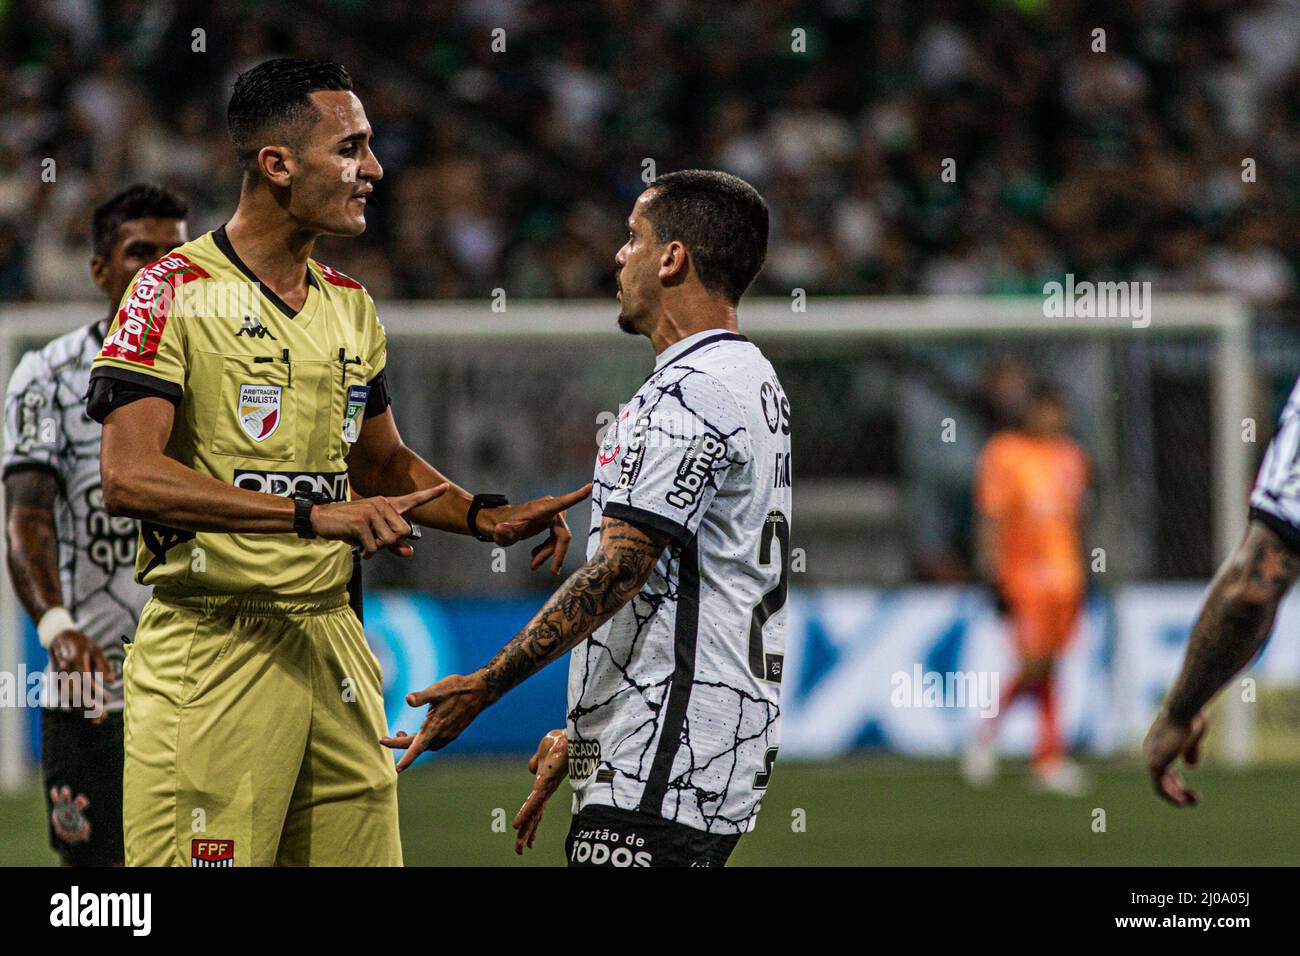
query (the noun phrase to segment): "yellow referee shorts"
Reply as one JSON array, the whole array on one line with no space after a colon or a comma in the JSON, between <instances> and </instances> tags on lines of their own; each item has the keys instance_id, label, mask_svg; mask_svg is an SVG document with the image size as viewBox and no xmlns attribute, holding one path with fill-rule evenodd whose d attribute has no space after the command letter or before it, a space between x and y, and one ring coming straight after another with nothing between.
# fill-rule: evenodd
<instances>
[{"instance_id":1,"label":"yellow referee shorts","mask_svg":"<svg viewBox=\"0 0 1300 956\"><path fill-rule=\"evenodd\" d=\"M342 591L319 599L296 600L156 594L144 609L124 665L125 701L124 837L127 866L402 865L394 762L377 740L387 733L379 664L365 642L362 628Z\"/></svg>"}]
</instances>

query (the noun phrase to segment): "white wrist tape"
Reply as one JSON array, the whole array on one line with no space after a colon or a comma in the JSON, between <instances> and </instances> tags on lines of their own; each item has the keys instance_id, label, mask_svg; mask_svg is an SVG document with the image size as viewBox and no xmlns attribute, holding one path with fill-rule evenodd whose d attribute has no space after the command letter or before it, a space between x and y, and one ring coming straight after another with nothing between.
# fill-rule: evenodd
<instances>
[{"instance_id":1,"label":"white wrist tape","mask_svg":"<svg viewBox=\"0 0 1300 956\"><path fill-rule=\"evenodd\" d=\"M61 606L49 609L42 616L37 626L39 641L42 648L48 650L55 637L66 630L77 629L75 622L66 608Z\"/></svg>"}]
</instances>

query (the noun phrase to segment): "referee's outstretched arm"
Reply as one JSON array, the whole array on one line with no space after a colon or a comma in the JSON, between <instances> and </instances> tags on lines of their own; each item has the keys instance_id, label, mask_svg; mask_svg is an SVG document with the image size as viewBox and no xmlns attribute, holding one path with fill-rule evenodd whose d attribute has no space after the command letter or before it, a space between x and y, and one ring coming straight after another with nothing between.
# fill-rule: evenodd
<instances>
[{"instance_id":1,"label":"referee's outstretched arm","mask_svg":"<svg viewBox=\"0 0 1300 956\"><path fill-rule=\"evenodd\" d=\"M145 396L115 408L105 418L100 460L105 505L109 512L193 532L293 534L295 507L291 499L235 487L187 467L164 453L174 424L175 408L165 397ZM314 506L310 516L312 529L320 538L349 541L367 558L385 547L405 557L414 551L405 540L413 523L469 535L467 519L472 496L444 479L440 473L402 443L389 410L366 420L348 457L349 481L363 497ZM549 558L558 575L571 538L563 511L590 495L591 485L560 497L548 496L518 505L482 508L475 517L478 531L503 546L549 530L548 538L533 552L534 569Z\"/></svg>"},{"instance_id":2,"label":"referee's outstretched arm","mask_svg":"<svg viewBox=\"0 0 1300 956\"><path fill-rule=\"evenodd\" d=\"M468 519L474 496L449 480L401 441L390 406L382 413L365 419L359 439L352 447L347 459L350 485L362 495L406 495L418 489L445 484L448 492L411 510L409 517L416 524L454 533L475 534L505 547L549 530L548 538L533 551L531 567L534 571L550 558L552 573L559 574L572 537L565 520L565 510L590 496L591 484L561 496L545 496L523 504L486 507L476 511L474 528L470 528Z\"/></svg>"},{"instance_id":3,"label":"referee's outstretched arm","mask_svg":"<svg viewBox=\"0 0 1300 956\"><path fill-rule=\"evenodd\" d=\"M108 512L194 532L255 533L294 533L295 506L292 499L238 488L200 473L167 456L165 449L173 427L175 408L166 398L146 396L115 408L104 418L100 460L102 491ZM449 489L445 483L392 498L374 497L318 505L311 510L312 529L321 538L349 541L368 557L384 547L406 556L413 552L405 540L411 527L403 515L439 497Z\"/></svg>"}]
</instances>

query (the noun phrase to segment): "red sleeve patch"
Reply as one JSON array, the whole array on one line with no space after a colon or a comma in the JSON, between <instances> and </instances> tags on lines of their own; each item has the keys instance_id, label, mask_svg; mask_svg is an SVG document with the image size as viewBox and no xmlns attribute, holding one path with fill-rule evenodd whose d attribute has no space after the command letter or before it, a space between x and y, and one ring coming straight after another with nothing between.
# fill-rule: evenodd
<instances>
[{"instance_id":1,"label":"red sleeve patch","mask_svg":"<svg viewBox=\"0 0 1300 956\"><path fill-rule=\"evenodd\" d=\"M331 267L321 263L317 263L321 269L322 277L326 282L339 287L364 290L363 285Z\"/></svg>"},{"instance_id":2,"label":"red sleeve patch","mask_svg":"<svg viewBox=\"0 0 1300 956\"><path fill-rule=\"evenodd\" d=\"M117 328L105 341L101 356L134 362L152 367L158 354L158 349L177 288L193 280L211 278L207 272L180 253L172 253L162 259L142 269L136 278L130 295L119 311Z\"/></svg>"}]
</instances>

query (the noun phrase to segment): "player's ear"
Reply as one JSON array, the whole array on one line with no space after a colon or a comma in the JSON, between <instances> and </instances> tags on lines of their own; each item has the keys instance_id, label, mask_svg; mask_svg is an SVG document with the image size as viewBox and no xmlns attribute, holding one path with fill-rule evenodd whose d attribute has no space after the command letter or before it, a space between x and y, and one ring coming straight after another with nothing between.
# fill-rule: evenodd
<instances>
[{"instance_id":1,"label":"player's ear","mask_svg":"<svg viewBox=\"0 0 1300 956\"><path fill-rule=\"evenodd\" d=\"M108 262L107 257L97 254L90 259L90 272L96 287L103 291L107 292L108 272Z\"/></svg>"},{"instance_id":2,"label":"player's ear","mask_svg":"<svg viewBox=\"0 0 1300 956\"><path fill-rule=\"evenodd\" d=\"M678 282L685 278L687 271L687 257L684 245L678 241L671 241L663 247L659 271L659 278L666 283Z\"/></svg>"},{"instance_id":3,"label":"player's ear","mask_svg":"<svg viewBox=\"0 0 1300 956\"><path fill-rule=\"evenodd\" d=\"M282 146L265 146L259 150L257 158L258 166L261 173L272 185L285 188L290 185L292 177L288 164L289 148Z\"/></svg>"}]
</instances>

